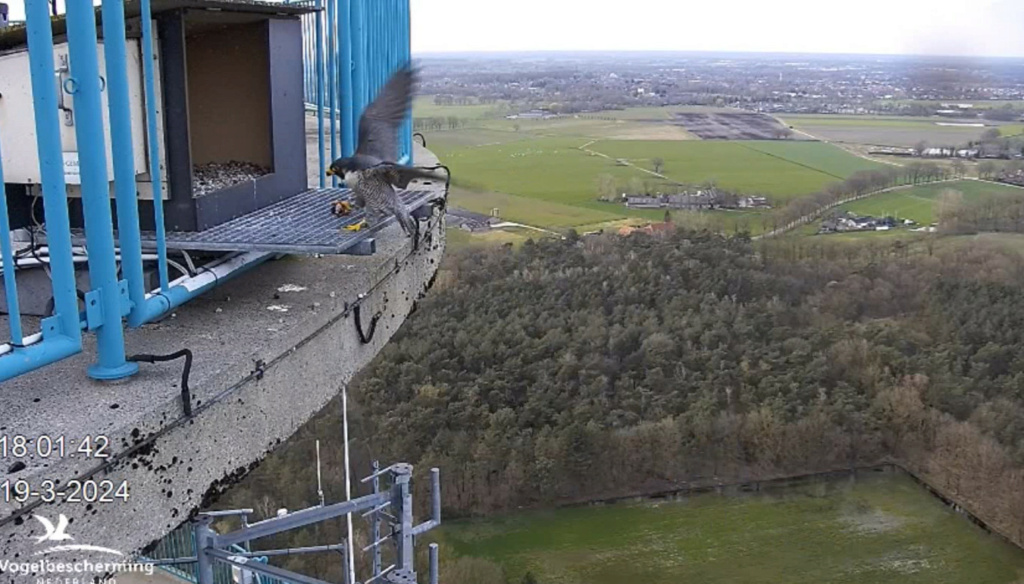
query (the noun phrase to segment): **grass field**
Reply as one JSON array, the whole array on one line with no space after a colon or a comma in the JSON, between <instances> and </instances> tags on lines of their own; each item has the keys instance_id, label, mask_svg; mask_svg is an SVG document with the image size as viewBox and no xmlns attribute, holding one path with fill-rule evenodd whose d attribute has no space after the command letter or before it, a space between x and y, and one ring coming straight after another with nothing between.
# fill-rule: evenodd
<instances>
[{"instance_id":1,"label":"grass field","mask_svg":"<svg viewBox=\"0 0 1024 584\"><path fill-rule=\"evenodd\" d=\"M575 205L570 205L516 195L483 191L475 191L454 187L450 194L450 205L483 214L490 214L491 210L497 208L501 217L508 221L551 228L567 228L613 221L621 217L616 207L606 204L607 211Z\"/></svg>"},{"instance_id":2,"label":"grass field","mask_svg":"<svg viewBox=\"0 0 1024 584\"><path fill-rule=\"evenodd\" d=\"M893 216L910 219L922 224L930 224L935 221L941 194L947 190L954 190L964 194L964 203L979 202L993 195L1010 195L1024 197L1024 189L982 181L966 180L956 182L917 186L909 189L894 191L874 196L844 205L842 209L865 215L876 216Z\"/></svg>"},{"instance_id":3,"label":"grass field","mask_svg":"<svg viewBox=\"0 0 1024 584\"><path fill-rule=\"evenodd\" d=\"M857 171L884 166L827 143L802 141L701 141L678 125L667 123L676 112L735 111L700 107L635 108L547 120L506 120L507 105L437 106L431 97L419 97L415 103L414 116L457 116L465 122L460 129L426 132L428 145L454 172L453 204L484 214L497 207L503 219L551 229L584 228L628 219L661 220L663 211L628 209L621 205L597 201L597 177L602 174L612 175L623 189L633 177L657 183L662 181L649 173L654 157L665 161L663 173L672 181L692 185L714 180L719 186L746 194L765 194L777 205L814 192ZM793 116L793 120L812 130L819 127L835 132L857 134L858 141L871 134L891 137L905 133L907 143L917 143L923 130L936 131L947 137L980 134L981 128L936 127L932 119L871 116ZM676 223L733 231L740 229L756 234L764 230L759 213L676 213ZM925 218L925 193L877 199L879 204ZM587 142L594 151L629 161L640 168L619 165L611 160L579 150ZM1007 134L1023 129L1018 126L1005 126Z\"/></svg>"},{"instance_id":4,"label":"grass field","mask_svg":"<svg viewBox=\"0 0 1024 584\"><path fill-rule=\"evenodd\" d=\"M912 147L922 140L937 146L951 145L960 146L971 140L978 140L987 127L942 126L937 123L958 123L954 120L886 116L859 116L786 114L780 117L788 124L824 140L852 143ZM1024 126L1017 124L1002 124L978 120L974 123L995 124L1006 136L1024 133Z\"/></svg>"},{"instance_id":5,"label":"grass field","mask_svg":"<svg viewBox=\"0 0 1024 584\"><path fill-rule=\"evenodd\" d=\"M875 168L880 165L852 155L835 146L814 142L749 141L679 142L624 141L599 141L589 148L616 158L624 158L644 168L651 169L651 158L660 157L665 163L663 173L671 179L685 183L697 184L713 179L719 186L749 194L762 193L769 195L777 202L812 193L829 183L837 181L857 170Z\"/></svg>"},{"instance_id":6,"label":"grass field","mask_svg":"<svg viewBox=\"0 0 1024 584\"><path fill-rule=\"evenodd\" d=\"M447 117L452 116L467 119L480 119L488 117L497 117L509 114L509 107L507 103L500 102L495 104L488 104L484 105L478 104L457 106L453 105L435 105L435 96L419 96L414 99L413 105L414 117Z\"/></svg>"},{"instance_id":7,"label":"grass field","mask_svg":"<svg viewBox=\"0 0 1024 584\"><path fill-rule=\"evenodd\" d=\"M509 582L519 582L526 570L532 571L539 582L563 584L658 584L833 583L854 584L887 582L941 584L1009 584L1024 576L1024 552L985 533L944 506L905 476L885 476L795 488L775 493L735 497L700 495L690 499L524 513L504 518L481 521L447 522L438 535L444 554L488 558L504 567Z\"/></svg>"}]
</instances>

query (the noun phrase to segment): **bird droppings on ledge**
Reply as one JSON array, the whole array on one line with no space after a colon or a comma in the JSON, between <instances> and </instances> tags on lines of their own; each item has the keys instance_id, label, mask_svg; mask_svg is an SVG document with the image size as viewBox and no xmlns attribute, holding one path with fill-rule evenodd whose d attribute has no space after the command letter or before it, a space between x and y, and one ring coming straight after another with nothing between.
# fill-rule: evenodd
<instances>
[{"instance_id":1,"label":"bird droppings on ledge","mask_svg":"<svg viewBox=\"0 0 1024 584\"><path fill-rule=\"evenodd\" d=\"M251 181L270 173L270 169L254 163L235 161L227 162L212 162L193 166L193 197L200 197L247 181Z\"/></svg>"}]
</instances>

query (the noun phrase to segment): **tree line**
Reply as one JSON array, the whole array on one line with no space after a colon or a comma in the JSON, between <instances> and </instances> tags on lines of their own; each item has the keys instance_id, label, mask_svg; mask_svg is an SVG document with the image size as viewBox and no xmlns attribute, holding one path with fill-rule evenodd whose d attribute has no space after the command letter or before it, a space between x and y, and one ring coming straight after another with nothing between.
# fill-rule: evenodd
<instances>
[{"instance_id":1,"label":"tree line","mask_svg":"<svg viewBox=\"0 0 1024 584\"><path fill-rule=\"evenodd\" d=\"M766 230L774 230L809 216L813 216L845 200L894 187L915 185L944 180L963 178L966 174L966 165L958 160L949 166L931 162L912 162L903 166L878 169L857 171L845 180L831 183L820 191L808 196L795 199L762 219Z\"/></svg>"},{"instance_id":2,"label":"tree line","mask_svg":"<svg viewBox=\"0 0 1024 584\"><path fill-rule=\"evenodd\" d=\"M350 384L355 466L364 470L370 456L416 464L417 510L426 511L427 471L441 467L444 515L450 519L705 483L755 480L895 459L924 476L1019 543L1024 543L1024 272L1024 259L1014 251L980 244L878 242L841 245L794 239L752 241L746 237L680 230L664 236L595 236L526 242L521 248L471 249L450 254L437 285L382 353ZM335 402L264 463L223 506L260 501L257 514L272 514L277 507L299 508L317 502L312 462L316 438L325 441L325 469L340 465L338 407ZM447 583L503 582L500 567L484 560L448 556L441 567ZM267 545L304 545L344 531L341 522ZM338 569L330 558L303 565L305 573L327 578ZM325 473L325 490L332 501L344 493L338 473ZM357 544L368 545L365 531L357 532Z\"/></svg>"}]
</instances>

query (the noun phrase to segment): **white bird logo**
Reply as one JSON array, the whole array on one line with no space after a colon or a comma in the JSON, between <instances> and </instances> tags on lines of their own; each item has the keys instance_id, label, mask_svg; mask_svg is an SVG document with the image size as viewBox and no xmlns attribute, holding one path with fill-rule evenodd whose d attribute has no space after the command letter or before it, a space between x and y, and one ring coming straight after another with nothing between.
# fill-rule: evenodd
<instances>
[{"instance_id":1,"label":"white bird logo","mask_svg":"<svg viewBox=\"0 0 1024 584\"><path fill-rule=\"evenodd\" d=\"M52 522L44 517L37 515L33 515L43 526L46 532L44 535L37 537L37 544L47 541L57 541L72 540L73 537L65 533L69 523L68 519L64 514L60 514L56 528Z\"/></svg>"}]
</instances>

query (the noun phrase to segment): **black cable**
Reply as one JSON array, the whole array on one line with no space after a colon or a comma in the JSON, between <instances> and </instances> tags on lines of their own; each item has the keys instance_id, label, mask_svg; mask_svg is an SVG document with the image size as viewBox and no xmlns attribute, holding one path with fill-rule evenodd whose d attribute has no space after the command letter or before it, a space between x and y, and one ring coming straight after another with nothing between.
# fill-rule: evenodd
<instances>
[{"instance_id":1,"label":"black cable","mask_svg":"<svg viewBox=\"0 0 1024 584\"><path fill-rule=\"evenodd\" d=\"M418 132L413 134L413 137L419 136L422 141L422 145L425 149L427 146L427 144L425 136L421 133Z\"/></svg>"},{"instance_id":2,"label":"black cable","mask_svg":"<svg viewBox=\"0 0 1024 584\"><path fill-rule=\"evenodd\" d=\"M374 336L378 322L381 317L381 313L377 312L371 319L369 335L364 333L361 322L361 306L357 303L353 308L355 325L359 337L362 344L369 344Z\"/></svg>"},{"instance_id":3,"label":"black cable","mask_svg":"<svg viewBox=\"0 0 1024 584\"><path fill-rule=\"evenodd\" d=\"M127 360L131 362L141 362L153 364L160 362L169 362L184 357L185 361L181 379L181 394L183 410L186 417L191 417L192 413L191 397L190 390L188 383L192 365L193 355L190 349L186 348L171 354L165 355L157 355L141 354L130 356Z\"/></svg>"}]
</instances>

